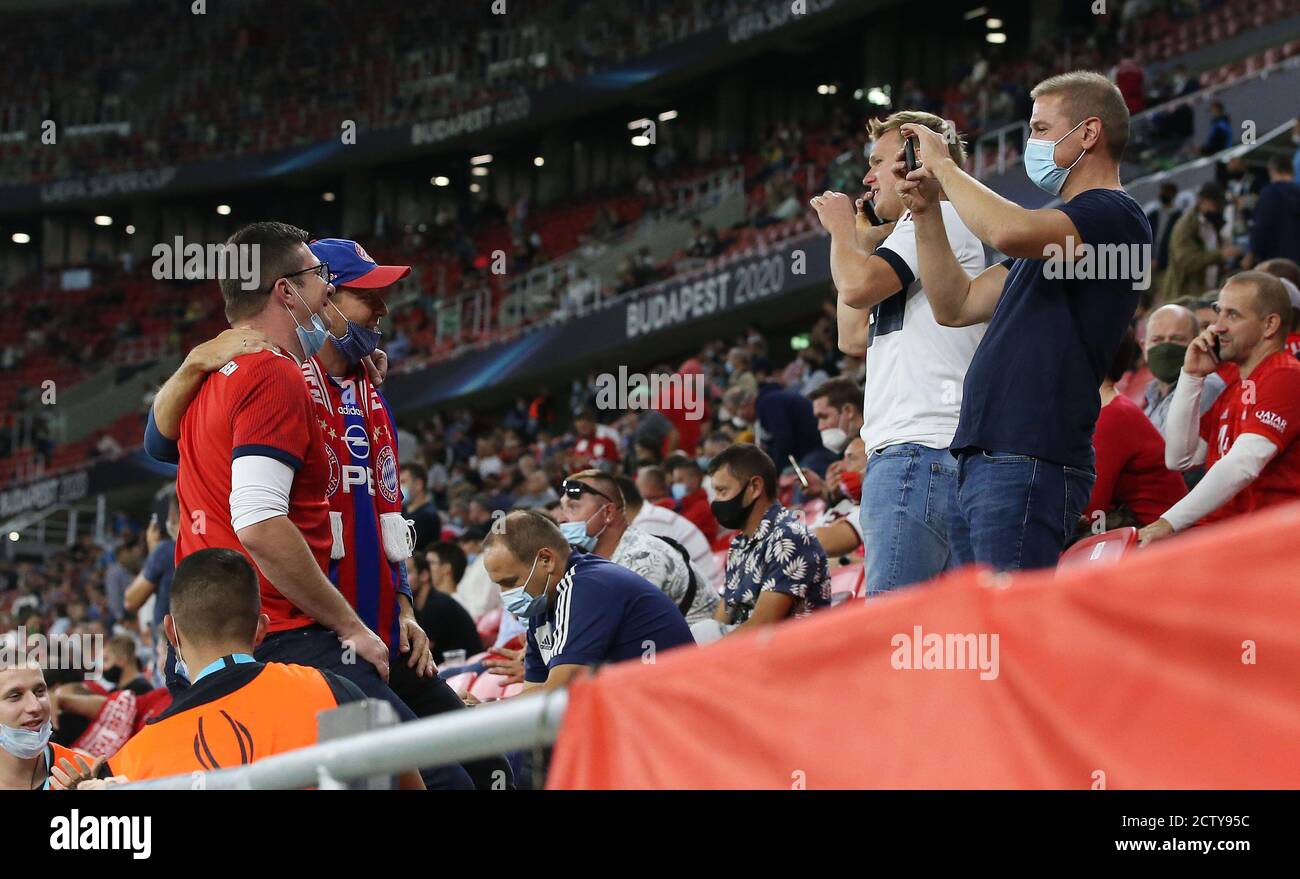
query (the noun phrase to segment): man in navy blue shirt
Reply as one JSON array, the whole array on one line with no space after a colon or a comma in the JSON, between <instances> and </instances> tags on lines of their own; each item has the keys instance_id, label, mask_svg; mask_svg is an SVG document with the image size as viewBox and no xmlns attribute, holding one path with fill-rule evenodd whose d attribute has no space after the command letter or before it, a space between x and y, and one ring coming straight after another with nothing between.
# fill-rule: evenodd
<instances>
[{"instance_id":1,"label":"man in navy blue shirt","mask_svg":"<svg viewBox=\"0 0 1300 879\"><path fill-rule=\"evenodd\" d=\"M980 562L1000 570L1053 566L1086 505L1095 479L1092 434L1101 404L1097 389L1151 277L1151 229L1141 207L1120 187L1119 165L1129 133L1129 114L1119 90L1095 72L1076 71L1051 77L1036 85L1024 166L1031 180L1063 203L1038 210L1024 209L987 189L953 162L943 137L922 126L904 125L904 135L916 138L920 165L897 189L915 218L922 280L938 323L950 327L990 322L966 374L959 423L951 448L958 461L957 505L950 533L956 563ZM940 187L975 236L1010 257L971 279L954 258L937 205Z\"/></svg>"},{"instance_id":2,"label":"man in navy blue shirt","mask_svg":"<svg viewBox=\"0 0 1300 879\"><path fill-rule=\"evenodd\" d=\"M762 382L754 393L740 388L728 392L724 405L743 420L757 423L758 444L772 459L779 473L785 469L791 455L802 466L813 470L822 477L833 457L828 454L822 444L818 422L810 400L801 394L784 388L776 382Z\"/></svg>"},{"instance_id":3,"label":"man in navy blue shirt","mask_svg":"<svg viewBox=\"0 0 1300 879\"><path fill-rule=\"evenodd\" d=\"M583 670L604 663L639 658L650 663L658 652L694 642L681 612L669 597L640 575L593 554L572 549L553 521L534 510L510 512L483 542L483 557L488 576L501 587L504 606L528 624L524 674L526 689L563 687Z\"/></svg>"}]
</instances>

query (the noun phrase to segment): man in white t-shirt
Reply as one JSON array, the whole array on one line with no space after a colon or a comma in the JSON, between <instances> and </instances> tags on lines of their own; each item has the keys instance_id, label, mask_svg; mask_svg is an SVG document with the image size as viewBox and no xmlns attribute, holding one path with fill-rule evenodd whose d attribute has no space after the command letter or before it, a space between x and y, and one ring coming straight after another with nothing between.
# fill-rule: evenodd
<instances>
[{"instance_id":1,"label":"man in white t-shirt","mask_svg":"<svg viewBox=\"0 0 1300 879\"><path fill-rule=\"evenodd\" d=\"M689 519L674 511L661 506L645 503L631 478L618 475L615 479L624 498L626 518L631 525L646 533L670 538L685 548L690 556L692 564L709 576L711 582L716 586L720 585L724 570L718 565L708 540L700 529Z\"/></svg>"},{"instance_id":2,"label":"man in white t-shirt","mask_svg":"<svg viewBox=\"0 0 1300 879\"><path fill-rule=\"evenodd\" d=\"M836 289L840 348L844 353L867 357L862 436L869 457L862 485L861 511L869 593L877 593L930 579L951 566L948 531L949 509L955 502L957 464L948 449L957 427L965 374L986 326L951 328L938 325L920 282L914 224L895 191L899 178L892 169L904 142L899 127L907 122L944 134L954 161L962 163L966 154L958 136L937 115L905 110L868 124L873 143L864 184L881 225L871 225L862 210L856 214L847 195L828 192L811 200L823 225L831 235L831 270ZM946 200L941 205L952 250L965 271L973 277L985 269L984 247Z\"/></svg>"}]
</instances>

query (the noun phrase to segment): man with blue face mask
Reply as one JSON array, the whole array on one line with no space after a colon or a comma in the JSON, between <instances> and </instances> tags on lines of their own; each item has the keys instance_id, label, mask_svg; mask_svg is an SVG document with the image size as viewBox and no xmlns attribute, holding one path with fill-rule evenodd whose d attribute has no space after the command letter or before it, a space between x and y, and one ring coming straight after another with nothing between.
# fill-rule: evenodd
<instances>
[{"instance_id":1,"label":"man with blue face mask","mask_svg":"<svg viewBox=\"0 0 1300 879\"><path fill-rule=\"evenodd\" d=\"M915 221L921 277L937 322L948 328L990 322L965 375L957 427L949 448L957 460L956 502L950 514L950 540L955 565L979 562L1000 570L1053 566L1087 503L1095 477L1092 435L1101 407L1097 389L1138 305L1140 292L1150 286L1152 234L1143 209L1120 186L1119 166L1129 134L1129 112L1117 87L1099 73L1077 71L1050 77L1031 90L1035 102L1023 158L1029 179L1061 204L1034 210L1022 207L992 192L951 159L944 138L923 126L903 125L903 135L914 138L919 166L895 187ZM976 237L1009 257L971 277L953 255L938 206L940 190ZM905 167L901 153L894 167Z\"/></svg>"},{"instance_id":2,"label":"man with blue face mask","mask_svg":"<svg viewBox=\"0 0 1300 879\"><path fill-rule=\"evenodd\" d=\"M528 625L524 670L525 688L553 690L567 685L577 674L600 664L639 658L649 662L661 651L693 643L689 627L671 599L643 577L594 554L574 550L554 522L536 511L515 511L500 519L501 527L493 529L483 543L483 556L488 575L500 586L504 606Z\"/></svg>"}]
</instances>

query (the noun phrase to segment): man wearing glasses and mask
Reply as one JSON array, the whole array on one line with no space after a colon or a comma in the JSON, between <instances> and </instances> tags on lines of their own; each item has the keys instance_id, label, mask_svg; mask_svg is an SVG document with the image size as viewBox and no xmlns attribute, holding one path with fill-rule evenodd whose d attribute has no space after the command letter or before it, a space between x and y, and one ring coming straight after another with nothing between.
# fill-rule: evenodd
<instances>
[{"instance_id":1,"label":"man wearing glasses and mask","mask_svg":"<svg viewBox=\"0 0 1300 879\"><path fill-rule=\"evenodd\" d=\"M558 526L541 513L529 510L509 513L483 542L484 563L490 578L500 587L504 606L528 625L524 670L525 690L561 688L586 669L605 663L639 658L652 663L659 652L693 642L689 627L671 599L644 578L595 554L572 548Z\"/></svg>"},{"instance_id":2,"label":"man wearing glasses and mask","mask_svg":"<svg viewBox=\"0 0 1300 879\"><path fill-rule=\"evenodd\" d=\"M213 546L244 551L258 567L264 610L272 620L257 659L304 664L347 676L368 695L389 701L404 721L416 714L389 688L390 658L401 648L399 679L407 690L433 670L426 636L415 621L403 575L409 549L401 516L393 424L361 361L373 353L382 306L364 284L337 297L330 277L348 284L375 272L379 287L405 274L405 267L377 267L355 242L314 242L320 253L308 248L308 233L282 223L256 223L235 233L229 244L259 247L261 285L249 292L235 279L220 282L232 330L195 350L155 397L146 447L159 460L179 460L178 490L182 525L177 558ZM458 766L426 775L438 787L470 787L470 780ZM348 276L333 273L326 257Z\"/></svg>"},{"instance_id":3,"label":"man wearing glasses and mask","mask_svg":"<svg viewBox=\"0 0 1300 879\"><path fill-rule=\"evenodd\" d=\"M602 471L592 469L571 475L563 482L560 515L560 529L570 544L607 559L640 575L663 591L677 606L689 624L712 618L719 600L707 574L692 564L687 550L672 539L651 534L628 524L624 497L614 479Z\"/></svg>"}]
</instances>

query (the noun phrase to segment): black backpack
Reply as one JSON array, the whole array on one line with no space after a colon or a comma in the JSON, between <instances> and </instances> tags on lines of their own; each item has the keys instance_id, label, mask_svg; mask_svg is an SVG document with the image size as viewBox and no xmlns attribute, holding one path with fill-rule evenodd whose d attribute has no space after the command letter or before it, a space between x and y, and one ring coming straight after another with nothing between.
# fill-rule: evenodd
<instances>
[{"instance_id":1,"label":"black backpack","mask_svg":"<svg viewBox=\"0 0 1300 879\"><path fill-rule=\"evenodd\" d=\"M669 537L661 535L653 535L670 546L681 556L688 573L688 588L682 600L678 603L678 607L683 616L687 616L697 593L698 583L689 553L680 543Z\"/></svg>"}]
</instances>

